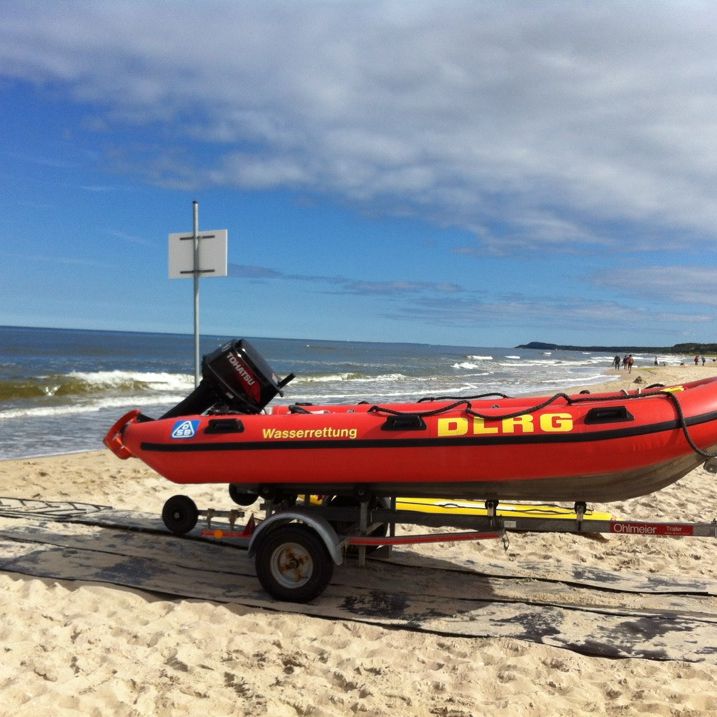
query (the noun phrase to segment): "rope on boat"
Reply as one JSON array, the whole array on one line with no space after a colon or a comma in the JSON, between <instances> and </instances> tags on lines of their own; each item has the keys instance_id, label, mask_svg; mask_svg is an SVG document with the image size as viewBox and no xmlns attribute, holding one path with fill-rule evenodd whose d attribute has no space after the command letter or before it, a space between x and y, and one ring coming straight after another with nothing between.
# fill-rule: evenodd
<instances>
[{"instance_id":1,"label":"rope on boat","mask_svg":"<svg viewBox=\"0 0 717 717\"><path fill-rule=\"evenodd\" d=\"M709 459L717 457L717 453L710 453L699 448L695 443L690 434L688 425L679 401L676 395L669 391L663 391L661 395L666 395L672 402L679 419L679 424L688 443L695 453L707 459Z\"/></svg>"},{"instance_id":2,"label":"rope on boat","mask_svg":"<svg viewBox=\"0 0 717 717\"><path fill-rule=\"evenodd\" d=\"M367 409L369 413L384 413L388 415L413 415L421 417L429 417L449 412L461 406L465 406L466 414L487 420L500 420L513 418L539 411L560 399L564 399L567 405L586 402L603 402L607 400L625 400L622 396L611 397L583 396L574 398L563 392L560 392L535 405L527 408L521 408L513 412L502 414L482 414L474 410L470 400L477 397L456 398L455 402L429 411L400 411L376 404ZM498 395L505 398L511 398L502 394L486 394L486 396ZM638 398L638 396L628 396L628 398ZM659 395L655 393L650 395Z\"/></svg>"},{"instance_id":3,"label":"rope on boat","mask_svg":"<svg viewBox=\"0 0 717 717\"><path fill-rule=\"evenodd\" d=\"M672 402L678 417L678 426L682 431L686 440L694 452L705 459L717 458L717 452L710 453L698 447L690 433L688 424L678 398L673 392L666 390L661 390L650 393L642 393L630 394L623 389L623 395L607 396L586 396L572 397L562 392L557 393L534 406L503 414L484 414L474 410L470 401L472 399L494 396L505 398L511 398L503 394L484 394L480 396L472 396L463 398L457 397L453 403L432 410L415 412L407 411L400 411L375 404L368 409L368 413L383 413L389 415L414 415L422 418L430 417L452 411L461 406L465 406L465 411L468 415L485 420L501 420L515 418L519 416L533 413L543 409L560 399L564 399L567 405L595 402L637 400L662 396ZM664 389L664 384L653 384L644 389ZM418 402L432 400L424 398Z\"/></svg>"},{"instance_id":4,"label":"rope on boat","mask_svg":"<svg viewBox=\"0 0 717 717\"><path fill-rule=\"evenodd\" d=\"M418 403L448 400L461 401L466 400L485 399L483 398L495 397L499 398L510 399L511 397L503 393L495 392L493 393L487 393L469 396L451 396L423 397L417 400Z\"/></svg>"}]
</instances>

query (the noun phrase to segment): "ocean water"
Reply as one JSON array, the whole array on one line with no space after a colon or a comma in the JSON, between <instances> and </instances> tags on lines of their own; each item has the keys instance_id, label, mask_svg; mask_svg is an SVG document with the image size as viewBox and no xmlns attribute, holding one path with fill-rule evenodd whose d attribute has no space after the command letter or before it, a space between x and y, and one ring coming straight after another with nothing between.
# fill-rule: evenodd
<instances>
[{"instance_id":1,"label":"ocean water","mask_svg":"<svg viewBox=\"0 0 717 717\"><path fill-rule=\"evenodd\" d=\"M161 415L191 392L194 386L194 344L192 335L157 334L11 327L0 327L0 458L15 458L99 449L106 430L125 412L136 407L154 418ZM292 371L296 376L276 403L310 402L319 403L402 401L441 395L467 395L497 391L512 395L529 393L546 394L575 385L607 381L613 356L601 353L527 350L490 347L467 347L247 337L281 378ZM209 353L233 336L202 336L201 353ZM638 362L652 363L654 357L638 357Z\"/></svg>"}]
</instances>

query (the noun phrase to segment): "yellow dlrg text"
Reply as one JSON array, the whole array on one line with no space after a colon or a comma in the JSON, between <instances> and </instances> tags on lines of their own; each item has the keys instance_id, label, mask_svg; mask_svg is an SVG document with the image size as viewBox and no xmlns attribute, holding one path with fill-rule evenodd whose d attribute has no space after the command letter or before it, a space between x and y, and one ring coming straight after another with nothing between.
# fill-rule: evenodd
<instances>
[{"instance_id":1,"label":"yellow dlrg text","mask_svg":"<svg viewBox=\"0 0 717 717\"><path fill-rule=\"evenodd\" d=\"M564 413L546 413L538 415L524 414L510 418L505 418L494 421L476 417L449 417L439 418L437 424L437 434L441 437L447 437L473 435L485 435L527 433L533 433L537 430L546 433L569 432L574 429L572 414Z\"/></svg>"}]
</instances>

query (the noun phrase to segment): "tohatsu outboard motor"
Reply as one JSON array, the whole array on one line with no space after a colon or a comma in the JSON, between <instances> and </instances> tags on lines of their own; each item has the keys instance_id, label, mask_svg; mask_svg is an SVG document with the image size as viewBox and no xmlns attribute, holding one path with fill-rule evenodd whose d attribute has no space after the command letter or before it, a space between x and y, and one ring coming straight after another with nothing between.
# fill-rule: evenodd
<instances>
[{"instance_id":1,"label":"tohatsu outboard motor","mask_svg":"<svg viewBox=\"0 0 717 717\"><path fill-rule=\"evenodd\" d=\"M259 413L276 395L283 395L281 389L296 376L290 374L281 381L257 350L246 340L241 339L228 342L213 352L204 356L202 363L202 380L190 395L161 417L164 418L200 414L212 409L218 412L235 412L249 414Z\"/></svg>"}]
</instances>

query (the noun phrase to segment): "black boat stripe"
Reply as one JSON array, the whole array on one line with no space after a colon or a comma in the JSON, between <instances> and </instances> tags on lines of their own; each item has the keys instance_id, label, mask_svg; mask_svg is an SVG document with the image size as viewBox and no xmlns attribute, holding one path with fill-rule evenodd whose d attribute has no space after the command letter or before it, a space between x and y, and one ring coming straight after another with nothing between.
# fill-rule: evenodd
<instances>
[{"instance_id":1,"label":"black boat stripe","mask_svg":"<svg viewBox=\"0 0 717 717\"><path fill-rule=\"evenodd\" d=\"M407 448L444 447L450 446L530 444L543 443L548 444L590 442L610 440L680 429L681 425L679 419L645 426L624 427L616 429L586 433L565 433L475 436L392 439L306 440L270 440L246 442L198 443L176 440L171 443L142 442L139 447L145 451L185 453L192 452L286 450L321 449L325 448L344 449ZM687 426L693 426L717 420L717 411L686 419Z\"/></svg>"}]
</instances>

